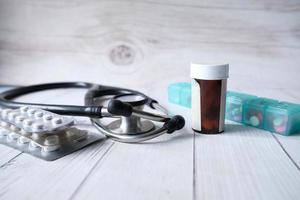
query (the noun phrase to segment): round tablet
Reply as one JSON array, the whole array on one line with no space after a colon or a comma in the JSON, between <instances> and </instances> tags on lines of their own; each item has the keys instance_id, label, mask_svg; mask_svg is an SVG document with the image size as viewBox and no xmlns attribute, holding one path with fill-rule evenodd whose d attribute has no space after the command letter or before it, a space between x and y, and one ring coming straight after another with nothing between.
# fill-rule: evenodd
<instances>
[{"instance_id":1,"label":"round tablet","mask_svg":"<svg viewBox=\"0 0 300 200\"><path fill-rule=\"evenodd\" d=\"M9 124L7 122L3 121L1 121L0 125L5 128L9 127Z\"/></svg>"},{"instance_id":2,"label":"round tablet","mask_svg":"<svg viewBox=\"0 0 300 200\"><path fill-rule=\"evenodd\" d=\"M8 120L10 121L14 121L15 119L18 115L18 114L14 112L10 112L8 115Z\"/></svg>"},{"instance_id":3,"label":"round tablet","mask_svg":"<svg viewBox=\"0 0 300 200\"><path fill-rule=\"evenodd\" d=\"M31 109L33 108L27 110L27 114L30 116L33 116L36 111L36 109Z\"/></svg>"},{"instance_id":4,"label":"round tablet","mask_svg":"<svg viewBox=\"0 0 300 200\"><path fill-rule=\"evenodd\" d=\"M21 115L17 116L16 115L15 122L18 124L22 123L25 119L25 117L23 116L19 116Z\"/></svg>"},{"instance_id":5,"label":"round tablet","mask_svg":"<svg viewBox=\"0 0 300 200\"><path fill-rule=\"evenodd\" d=\"M18 139L20 136L20 135L13 132L12 132L8 134L7 139L11 141L14 140Z\"/></svg>"},{"instance_id":6,"label":"round tablet","mask_svg":"<svg viewBox=\"0 0 300 200\"><path fill-rule=\"evenodd\" d=\"M35 140L37 140L41 139L42 135L38 133L32 133L31 138Z\"/></svg>"},{"instance_id":7,"label":"round tablet","mask_svg":"<svg viewBox=\"0 0 300 200\"><path fill-rule=\"evenodd\" d=\"M31 140L25 137L21 136L20 138L19 136L19 140L18 138L19 143L24 144L29 143Z\"/></svg>"},{"instance_id":8,"label":"round tablet","mask_svg":"<svg viewBox=\"0 0 300 200\"><path fill-rule=\"evenodd\" d=\"M43 117L44 114L42 113L44 112L38 111L33 115L37 118L39 118Z\"/></svg>"},{"instance_id":9,"label":"round tablet","mask_svg":"<svg viewBox=\"0 0 300 200\"><path fill-rule=\"evenodd\" d=\"M56 125L62 124L63 120L60 118L54 118L53 120L52 118L52 122L55 126Z\"/></svg>"},{"instance_id":10,"label":"round tablet","mask_svg":"<svg viewBox=\"0 0 300 200\"><path fill-rule=\"evenodd\" d=\"M283 126L278 126L274 127L274 130L278 133L284 133L286 130L286 126L282 125Z\"/></svg>"},{"instance_id":11,"label":"round tablet","mask_svg":"<svg viewBox=\"0 0 300 200\"><path fill-rule=\"evenodd\" d=\"M256 116L251 116L250 119L250 124L253 126L259 126L260 122L258 117Z\"/></svg>"},{"instance_id":12,"label":"round tablet","mask_svg":"<svg viewBox=\"0 0 300 200\"><path fill-rule=\"evenodd\" d=\"M1 115L3 119L7 118L8 114L13 110L10 109L4 109L3 111L2 109Z\"/></svg>"},{"instance_id":13,"label":"round tablet","mask_svg":"<svg viewBox=\"0 0 300 200\"><path fill-rule=\"evenodd\" d=\"M34 149L39 148L39 147L35 142L31 141L30 143L30 147Z\"/></svg>"},{"instance_id":14,"label":"round tablet","mask_svg":"<svg viewBox=\"0 0 300 200\"><path fill-rule=\"evenodd\" d=\"M22 113L26 113L28 111L29 107L27 106L24 106L20 107L21 114Z\"/></svg>"},{"instance_id":15,"label":"round tablet","mask_svg":"<svg viewBox=\"0 0 300 200\"><path fill-rule=\"evenodd\" d=\"M52 115L46 114L43 116L44 121L47 121L52 120L53 116L52 118Z\"/></svg>"},{"instance_id":16,"label":"round tablet","mask_svg":"<svg viewBox=\"0 0 300 200\"><path fill-rule=\"evenodd\" d=\"M282 117L276 117L273 121L273 125L275 126L279 126L283 124L284 120Z\"/></svg>"},{"instance_id":17,"label":"round tablet","mask_svg":"<svg viewBox=\"0 0 300 200\"><path fill-rule=\"evenodd\" d=\"M59 137L56 135L51 135L53 136L49 136L45 138L44 144L47 145L55 145L59 144Z\"/></svg>"},{"instance_id":18,"label":"round tablet","mask_svg":"<svg viewBox=\"0 0 300 200\"><path fill-rule=\"evenodd\" d=\"M19 132L21 129L16 126L12 125L11 124L10 129L14 132Z\"/></svg>"},{"instance_id":19,"label":"round tablet","mask_svg":"<svg viewBox=\"0 0 300 200\"><path fill-rule=\"evenodd\" d=\"M53 146L46 146L42 147L42 151L45 152L51 152L56 150L59 149L59 145L55 145Z\"/></svg>"},{"instance_id":20,"label":"round tablet","mask_svg":"<svg viewBox=\"0 0 300 200\"><path fill-rule=\"evenodd\" d=\"M30 136L32 134L28 132L23 129L21 129L20 133L22 134L20 135Z\"/></svg>"},{"instance_id":21,"label":"round tablet","mask_svg":"<svg viewBox=\"0 0 300 200\"><path fill-rule=\"evenodd\" d=\"M33 123L32 127L33 131L42 131L44 129L44 125L41 123L36 123L38 122L34 123Z\"/></svg>"},{"instance_id":22,"label":"round tablet","mask_svg":"<svg viewBox=\"0 0 300 200\"><path fill-rule=\"evenodd\" d=\"M10 132L5 129L0 129L0 137L3 137L8 135L9 133Z\"/></svg>"},{"instance_id":23,"label":"round tablet","mask_svg":"<svg viewBox=\"0 0 300 200\"><path fill-rule=\"evenodd\" d=\"M33 124L33 120L29 119L25 119L23 122L24 125L27 126L31 126Z\"/></svg>"}]
</instances>

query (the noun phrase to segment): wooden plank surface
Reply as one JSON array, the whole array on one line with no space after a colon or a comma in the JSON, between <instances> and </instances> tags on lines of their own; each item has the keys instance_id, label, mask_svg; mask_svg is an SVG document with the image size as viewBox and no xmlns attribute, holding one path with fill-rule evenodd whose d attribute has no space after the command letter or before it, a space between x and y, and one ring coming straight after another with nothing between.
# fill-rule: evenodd
<instances>
[{"instance_id":1,"label":"wooden plank surface","mask_svg":"<svg viewBox=\"0 0 300 200\"><path fill-rule=\"evenodd\" d=\"M93 171L88 179L74 195L74 199L96 199L100 197L107 199L192 199L193 189L193 156L192 152L193 146L193 137L185 131L183 131L172 136L167 135L143 145L121 144L115 144L112 151L103 164Z\"/></svg>"},{"instance_id":2,"label":"wooden plank surface","mask_svg":"<svg viewBox=\"0 0 300 200\"><path fill-rule=\"evenodd\" d=\"M39 199L43 196L47 198L72 199L96 199L100 196L106 199L138 199L143 198L180 199L184 198L189 199L228 199L266 199L270 198L279 199L285 198L296 199L299 195L299 171L293 164L270 134L253 128L236 125L227 125L227 132L221 135L209 136L197 134L195 138L191 135L190 124L188 120L186 129L172 136L167 135L143 145L135 145L116 143L108 140L54 162L45 162L24 154L17 157L14 162L1 169L0 184L2 189L0 193L4 199ZM64 99L74 99L70 103L79 103L79 97L83 91L68 90L44 93L40 96L48 101L59 103L65 101ZM183 114L189 120L190 110L169 105L170 109ZM34 99L38 101L38 94L34 98L29 96L22 98L26 100ZM44 185L43 189L36 192L35 186ZM55 93L61 98L53 98ZM25 184L30 180L31 185Z\"/></svg>"},{"instance_id":3,"label":"wooden plank surface","mask_svg":"<svg viewBox=\"0 0 300 200\"><path fill-rule=\"evenodd\" d=\"M155 198L171 199L176 198L192 198L192 185L193 175L192 171L193 161L193 139L192 134L188 134L188 128L180 133L172 135L167 135L158 139L150 141L145 144L128 144L116 143L110 140L103 140L81 151L75 153L53 162L46 162L30 156L26 154L21 154L16 158L12 155L3 153L3 157L10 159L15 159L13 163L8 164L4 167L0 168L1 172L0 177L0 196L5 199L39 199L42 197L49 199L68 199L89 197L91 199L97 199L99 195L106 199L123 199L125 194L126 199ZM35 102L47 102L60 104L67 101L71 104L78 104L82 103L82 90L55 90L32 95L25 96L18 100L27 101L33 98ZM36 192L36 187L41 185L40 190ZM26 184L29 180L31 184ZM123 187L128 184L129 187Z\"/></svg>"},{"instance_id":4,"label":"wooden plank surface","mask_svg":"<svg viewBox=\"0 0 300 200\"><path fill-rule=\"evenodd\" d=\"M227 124L227 132L223 134L214 136L196 135L195 142L196 195L196 199L288 199L298 199L300 194L300 175L299 171L274 139L270 133L257 129L236 124Z\"/></svg>"}]
</instances>

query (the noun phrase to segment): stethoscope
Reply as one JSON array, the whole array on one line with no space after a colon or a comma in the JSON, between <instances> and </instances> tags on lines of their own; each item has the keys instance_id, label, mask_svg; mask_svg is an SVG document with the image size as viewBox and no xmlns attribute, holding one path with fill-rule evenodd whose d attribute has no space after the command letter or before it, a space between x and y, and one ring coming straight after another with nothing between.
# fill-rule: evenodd
<instances>
[{"instance_id":1,"label":"stethoscope","mask_svg":"<svg viewBox=\"0 0 300 200\"><path fill-rule=\"evenodd\" d=\"M9 108L16 109L22 106L31 106L59 114L63 115L80 116L89 117L93 125L103 134L110 138L121 142L134 143L145 141L156 137L166 133L172 133L183 128L185 124L185 121L183 117L179 115L171 116L166 109L161 106L157 101L140 92L134 90L83 82L63 82L61 83L49 83L15 88L4 92L0 94L0 106ZM62 105L44 104L28 103L12 101L15 98L27 94L53 89L61 89L64 88L85 88L89 89L85 96L85 106L69 105ZM160 114L149 112L144 110L145 106L151 109L161 112Z\"/></svg>"}]
</instances>

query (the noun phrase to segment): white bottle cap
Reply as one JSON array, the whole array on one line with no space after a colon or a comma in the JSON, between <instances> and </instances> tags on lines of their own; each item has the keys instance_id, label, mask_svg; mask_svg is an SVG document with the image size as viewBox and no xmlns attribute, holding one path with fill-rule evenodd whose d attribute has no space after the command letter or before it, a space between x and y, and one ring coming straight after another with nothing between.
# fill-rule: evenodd
<instances>
[{"instance_id":1,"label":"white bottle cap","mask_svg":"<svg viewBox=\"0 0 300 200\"><path fill-rule=\"evenodd\" d=\"M201 64L191 63L191 78L206 80L218 80L227 79L229 76L229 64L210 65L211 64Z\"/></svg>"}]
</instances>

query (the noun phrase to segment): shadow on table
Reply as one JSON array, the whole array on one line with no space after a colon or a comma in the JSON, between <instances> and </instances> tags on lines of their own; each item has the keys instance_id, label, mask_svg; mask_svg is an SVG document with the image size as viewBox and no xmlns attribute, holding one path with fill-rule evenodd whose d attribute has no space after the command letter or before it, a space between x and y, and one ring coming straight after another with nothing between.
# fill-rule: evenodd
<instances>
[{"instance_id":1,"label":"shadow on table","mask_svg":"<svg viewBox=\"0 0 300 200\"><path fill-rule=\"evenodd\" d=\"M225 126L225 130L224 134L228 134L239 135L247 134L247 136L252 135L256 137L260 136L258 135L268 134L272 134L272 133L272 132L265 130L253 127L240 124L226 124ZM280 135L282 134L273 133L276 136L287 137L300 137L300 134L295 134L288 136Z\"/></svg>"},{"instance_id":2,"label":"shadow on table","mask_svg":"<svg viewBox=\"0 0 300 200\"><path fill-rule=\"evenodd\" d=\"M255 127L247 126L240 124L225 124L225 132L218 134L213 134L211 135L207 134L195 133L195 137L208 136L212 136L212 138L217 136L237 136L241 137L245 136L250 137L258 137L256 138L266 137L271 134L271 132L256 128ZM190 129L192 128L186 127L181 131L179 131L172 134L165 134L156 138L154 138L150 140L138 143L132 143L135 144L155 144L172 143L184 140L189 140L193 141L194 134L191 132L194 132ZM94 143L96 145L104 142L110 139L105 137L100 140ZM300 137L300 133L296 135L286 136L281 136L284 137L290 137L288 138L295 137ZM278 135L277 133L276 136Z\"/></svg>"},{"instance_id":3,"label":"shadow on table","mask_svg":"<svg viewBox=\"0 0 300 200\"><path fill-rule=\"evenodd\" d=\"M191 140L192 142L193 134L192 135L191 131L186 131L186 127L183 131L176 132L172 134L165 134L161 136L158 136L158 137L151 140L146 141L140 144L155 144L170 143L177 142L181 140Z\"/></svg>"},{"instance_id":4,"label":"shadow on table","mask_svg":"<svg viewBox=\"0 0 300 200\"><path fill-rule=\"evenodd\" d=\"M176 142L180 140L190 140L192 141L195 134L195 137L211 136L213 139L213 137L222 136L244 136L242 135L249 137L263 137L268 135L266 134L271 134L270 132L259 129L249 126L247 126L239 124L225 124L225 132L218 134L211 134L191 133L193 132L191 128L187 127L182 131L178 132L180 133L174 132L176 133L172 135L165 134L165 136L159 136L158 138L147 141L141 144L152 144L171 143ZM265 133L266 135L262 134L260 133Z\"/></svg>"}]
</instances>

